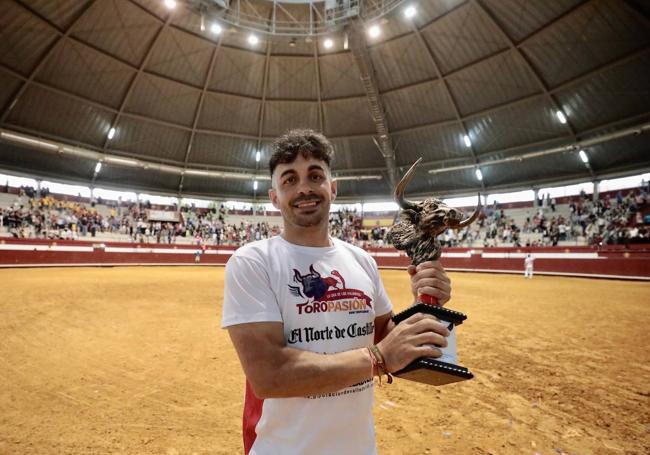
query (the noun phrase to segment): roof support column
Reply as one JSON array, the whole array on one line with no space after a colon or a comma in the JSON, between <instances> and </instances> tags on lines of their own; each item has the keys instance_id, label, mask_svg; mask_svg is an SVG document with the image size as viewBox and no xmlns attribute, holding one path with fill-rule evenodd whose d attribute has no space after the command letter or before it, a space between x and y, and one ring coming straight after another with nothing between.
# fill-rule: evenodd
<instances>
[{"instance_id":1,"label":"roof support column","mask_svg":"<svg viewBox=\"0 0 650 455\"><path fill-rule=\"evenodd\" d=\"M57 28L55 29L59 35L55 41L41 58L39 62L32 70L29 76L18 90L12 95L4 108L0 117L0 124L4 123L13 108L40 71L50 59L57 49L59 49L72 32L74 28L91 8L96 1L93 0L84 7L64 33ZM31 12L33 11L18 0L16 3Z\"/></svg>"},{"instance_id":2,"label":"roof support column","mask_svg":"<svg viewBox=\"0 0 650 455\"><path fill-rule=\"evenodd\" d=\"M469 138L469 134L465 122L462 117L456 101L453 96L446 79L442 72L432 49L422 35L419 29L412 22L412 29L419 42L424 48L437 75L443 86L453 108L456 121L460 126L464 134ZM470 142L469 148L471 153L471 157L477 170L479 167L478 158L474 149L474 145ZM481 188L484 193L486 190L484 178L479 181Z\"/></svg>"},{"instance_id":3,"label":"roof support column","mask_svg":"<svg viewBox=\"0 0 650 455\"><path fill-rule=\"evenodd\" d=\"M531 62L508 34L504 28L491 11L484 6L481 0L472 0L478 9L499 31L503 38L507 43L510 48L525 65L533 76L540 90L556 112L561 112L566 116L564 110L551 92L548 86L540 74ZM575 129L571 123L571 119L567 118L564 124L566 129L571 135L574 142L578 142L578 138ZM588 166L592 179L596 177L590 165Z\"/></svg>"},{"instance_id":4,"label":"roof support column","mask_svg":"<svg viewBox=\"0 0 650 455\"><path fill-rule=\"evenodd\" d=\"M348 26L349 42L351 51L360 73L361 80L365 90L371 116L376 127L378 137L373 139L378 148L385 160L390 184L393 189L397 184L397 171L395 157L395 153L390 135L387 116L382 101L375 75L375 70L369 52L365 38L365 32L362 24L357 19Z\"/></svg>"},{"instance_id":5,"label":"roof support column","mask_svg":"<svg viewBox=\"0 0 650 455\"><path fill-rule=\"evenodd\" d=\"M217 56L220 49L223 37L220 37L218 42L213 51L199 100L196 108L191 132L186 151L184 162L184 169L187 169L188 164L198 123L201 113L203 104L209 83L211 79ZM182 192L185 174L182 173L179 181L178 196L180 199Z\"/></svg>"}]
</instances>

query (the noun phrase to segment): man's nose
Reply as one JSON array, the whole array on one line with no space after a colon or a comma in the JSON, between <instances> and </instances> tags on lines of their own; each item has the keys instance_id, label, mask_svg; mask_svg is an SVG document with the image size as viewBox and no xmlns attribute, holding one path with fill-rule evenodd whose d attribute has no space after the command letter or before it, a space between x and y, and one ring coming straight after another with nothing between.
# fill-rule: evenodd
<instances>
[{"instance_id":1,"label":"man's nose","mask_svg":"<svg viewBox=\"0 0 650 455\"><path fill-rule=\"evenodd\" d=\"M297 186L297 192L301 193L302 194L307 194L314 191L311 188L307 179L300 179Z\"/></svg>"}]
</instances>

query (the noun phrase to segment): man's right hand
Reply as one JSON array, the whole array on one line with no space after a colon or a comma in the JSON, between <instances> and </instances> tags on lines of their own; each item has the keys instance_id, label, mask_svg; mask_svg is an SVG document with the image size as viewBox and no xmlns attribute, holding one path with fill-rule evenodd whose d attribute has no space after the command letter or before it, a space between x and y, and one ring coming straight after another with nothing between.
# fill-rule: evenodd
<instances>
[{"instance_id":1,"label":"man's right hand","mask_svg":"<svg viewBox=\"0 0 650 455\"><path fill-rule=\"evenodd\" d=\"M420 357L439 357L443 354L437 347L447 347L447 337L450 333L446 326L432 315L418 313L403 321L392 329L388 335L377 345L384 358L387 370L392 373L401 369Z\"/></svg>"}]
</instances>

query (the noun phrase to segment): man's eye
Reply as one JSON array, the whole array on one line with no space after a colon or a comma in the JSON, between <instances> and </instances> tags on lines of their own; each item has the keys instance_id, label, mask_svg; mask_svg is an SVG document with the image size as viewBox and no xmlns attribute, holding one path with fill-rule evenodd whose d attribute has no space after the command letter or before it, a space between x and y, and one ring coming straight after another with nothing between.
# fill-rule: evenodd
<instances>
[{"instance_id":1,"label":"man's eye","mask_svg":"<svg viewBox=\"0 0 650 455\"><path fill-rule=\"evenodd\" d=\"M293 184L296 180L297 179L293 176L286 178L284 182L286 184Z\"/></svg>"},{"instance_id":2,"label":"man's eye","mask_svg":"<svg viewBox=\"0 0 650 455\"><path fill-rule=\"evenodd\" d=\"M322 175L318 174L312 174L311 179L314 181L322 181L324 177Z\"/></svg>"}]
</instances>

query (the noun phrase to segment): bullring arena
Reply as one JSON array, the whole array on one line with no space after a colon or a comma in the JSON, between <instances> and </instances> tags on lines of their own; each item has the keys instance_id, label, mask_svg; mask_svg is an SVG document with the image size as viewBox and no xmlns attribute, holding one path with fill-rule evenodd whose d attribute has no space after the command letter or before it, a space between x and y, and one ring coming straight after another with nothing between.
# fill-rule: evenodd
<instances>
[{"instance_id":1,"label":"bullring arena","mask_svg":"<svg viewBox=\"0 0 650 455\"><path fill-rule=\"evenodd\" d=\"M241 246L281 235L288 215L317 208L330 235L364 249L375 261L396 313L411 306L409 259L390 232L403 211L438 197L436 216L410 215L413 223L426 221L443 246L441 260L453 284L449 307L469 316L457 329L458 360L474 374L473 379L436 387L396 377L392 385L375 379L373 412L378 455L648 455L650 450L650 11L646 1L628 0L2 0L0 10L0 455L197 455L246 453L241 432L246 377L227 331L222 328L226 263ZM268 167L276 138L296 127L320 132L330 141L334 158L325 175L336 181L337 195L327 213L319 187L299 187L311 200L287 199L282 212L269 201L269 189L274 189ZM327 290L346 283L337 269L316 281ZM474 211L481 204L472 223L457 222Z\"/></svg>"},{"instance_id":2,"label":"bullring arena","mask_svg":"<svg viewBox=\"0 0 650 455\"><path fill-rule=\"evenodd\" d=\"M119 267L107 268L2 269L2 359L0 452L8 454L232 454L241 452L241 417L244 377L226 332L219 329L223 283L223 267ZM519 275L451 273L454 288L451 306L470 315L459 334L459 358L477 376L471 381L437 388L401 380L376 388L375 414L380 454L556 454L648 454L648 427L650 423L648 329L650 290L649 283L545 276L528 281ZM397 310L409 305L403 289L408 282L403 270L382 270L382 277Z\"/></svg>"}]
</instances>

